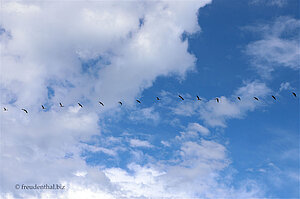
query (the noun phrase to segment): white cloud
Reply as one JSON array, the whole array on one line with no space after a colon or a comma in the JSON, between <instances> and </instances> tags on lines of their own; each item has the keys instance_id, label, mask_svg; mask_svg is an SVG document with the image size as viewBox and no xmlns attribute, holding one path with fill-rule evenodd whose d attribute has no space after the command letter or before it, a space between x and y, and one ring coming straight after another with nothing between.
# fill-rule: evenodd
<instances>
[{"instance_id":1,"label":"white cloud","mask_svg":"<svg viewBox=\"0 0 300 199\"><path fill-rule=\"evenodd\" d=\"M300 67L299 62L300 51L299 46L299 38L294 36L298 34L292 34L298 32L300 27L300 21L296 19L289 17L278 17L273 24L266 24L249 27L245 28L252 31L258 32L262 35L262 39L249 43L246 48L246 54L250 56L252 63L258 70L260 74L264 77L270 78L270 73L277 67L286 67L295 70L299 70Z\"/></svg>"},{"instance_id":2,"label":"white cloud","mask_svg":"<svg viewBox=\"0 0 300 199\"><path fill-rule=\"evenodd\" d=\"M189 123L187 130L189 131L193 131L198 132L203 135L209 135L210 131L205 127L197 123Z\"/></svg>"},{"instance_id":3,"label":"white cloud","mask_svg":"<svg viewBox=\"0 0 300 199\"><path fill-rule=\"evenodd\" d=\"M245 85L237 89L233 94L233 95L228 97L224 96L218 97L220 101L218 104L215 99L212 99L207 101L203 100L200 102L193 100L185 100L184 104L179 102L174 105L169 105L174 114L188 116L193 116L197 115L203 120L206 125L213 127L226 127L226 120L236 118L241 118L245 116L248 111L252 111L261 106L265 105L264 98L269 95L270 95L271 91L264 83L255 81L251 82L244 82ZM252 98L255 96L260 99L260 101L256 101ZM237 100L238 95L241 99L241 101Z\"/></svg>"},{"instance_id":4,"label":"white cloud","mask_svg":"<svg viewBox=\"0 0 300 199\"><path fill-rule=\"evenodd\" d=\"M279 92L283 91L284 90L292 90L293 89L290 84L289 82L282 82L280 85Z\"/></svg>"},{"instance_id":5,"label":"white cloud","mask_svg":"<svg viewBox=\"0 0 300 199\"><path fill-rule=\"evenodd\" d=\"M286 0L253 0L249 2L254 5L260 5L275 6L282 7L286 5L288 1Z\"/></svg>"},{"instance_id":6,"label":"white cloud","mask_svg":"<svg viewBox=\"0 0 300 199\"><path fill-rule=\"evenodd\" d=\"M152 145L147 141L145 140L134 139L130 139L130 146L133 147L143 147L150 148L154 146Z\"/></svg>"},{"instance_id":7,"label":"white cloud","mask_svg":"<svg viewBox=\"0 0 300 199\"><path fill-rule=\"evenodd\" d=\"M154 107L149 107L147 108L139 108L136 110L131 112L129 119L136 121L143 121L150 120L154 122L159 122L160 118L159 113L157 112L155 112Z\"/></svg>"}]
</instances>

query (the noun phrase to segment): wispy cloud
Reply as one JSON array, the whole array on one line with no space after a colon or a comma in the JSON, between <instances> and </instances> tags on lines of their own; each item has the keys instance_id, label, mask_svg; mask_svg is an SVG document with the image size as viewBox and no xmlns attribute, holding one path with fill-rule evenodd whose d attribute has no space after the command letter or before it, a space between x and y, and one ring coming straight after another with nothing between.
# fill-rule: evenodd
<instances>
[{"instance_id":1,"label":"wispy cloud","mask_svg":"<svg viewBox=\"0 0 300 199\"><path fill-rule=\"evenodd\" d=\"M300 52L299 43L299 38L295 37L295 33L299 31L300 25L300 21L297 19L289 17L278 17L273 23L267 24L260 24L255 26L251 26L244 28L253 31L261 35L261 39L248 44L245 50L246 54L250 56L252 64L258 69L259 74L265 77L270 78L270 73L277 67L286 67L295 70L299 70L300 66L299 61Z\"/></svg>"}]
</instances>

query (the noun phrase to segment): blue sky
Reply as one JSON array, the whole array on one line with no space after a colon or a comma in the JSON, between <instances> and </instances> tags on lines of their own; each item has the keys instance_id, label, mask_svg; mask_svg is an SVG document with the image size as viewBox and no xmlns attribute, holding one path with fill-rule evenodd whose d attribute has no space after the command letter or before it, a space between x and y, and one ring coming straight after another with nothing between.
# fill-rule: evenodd
<instances>
[{"instance_id":1,"label":"blue sky","mask_svg":"<svg viewBox=\"0 0 300 199\"><path fill-rule=\"evenodd\" d=\"M1 113L1 163L1 175L2 197L74 198L82 196L89 198L175 198L299 198L299 71L300 65L299 34L300 26L298 1L272 0L233 1L208 0L175 3L168 1L148 2L143 0L136 5L132 2L80 2L76 3L4 2L0 36L2 65L1 85L1 104L9 110ZM61 183L66 185L67 191L26 191L14 189L15 184L37 184ZM20 108L26 108L30 113L24 114ZM45 111L40 109L41 103L47 107ZM58 106L59 101L65 105L64 109ZM105 103L104 107L98 104L99 100ZM77 102L83 103L83 108L78 107ZM254 101L253 96L259 97L259 101ZM215 101L216 97L220 98L220 104ZM298 93L296 99L291 92ZM197 94L202 100L197 102ZM185 100L181 100L178 95L183 96ZM135 103L138 98L142 104ZM66 17L65 12L73 17ZM276 101L271 98L276 95Z\"/></svg>"}]
</instances>

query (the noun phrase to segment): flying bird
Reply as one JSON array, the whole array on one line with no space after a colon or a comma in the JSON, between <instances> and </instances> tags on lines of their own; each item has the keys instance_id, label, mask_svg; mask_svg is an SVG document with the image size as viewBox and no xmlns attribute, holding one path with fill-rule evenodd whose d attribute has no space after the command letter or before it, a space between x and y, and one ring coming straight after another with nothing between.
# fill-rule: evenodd
<instances>
[{"instance_id":1,"label":"flying bird","mask_svg":"<svg viewBox=\"0 0 300 199\"><path fill-rule=\"evenodd\" d=\"M141 103L141 101L139 100L135 100L139 103Z\"/></svg>"},{"instance_id":2,"label":"flying bird","mask_svg":"<svg viewBox=\"0 0 300 199\"><path fill-rule=\"evenodd\" d=\"M41 104L42 109L44 109L46 108L42 105Z\"/></svg>"},{"instance_id":3,"label":"flying bird","mask_svg":"<svg viewBox=\"0 0 300 199\"><path fill-rule=\"evenodd\" d=\"M297 97L296 93L294 92L291 93L296 97Z\"/></svg>"},{"instance_id":4,"label":"flying bird","mask_svg":"<svg viewBox=\"0 0 300 199\"><path fill-rule=\"evenodd\" d=\"M105 105L100 101L99 100L99 105L100 103L103 107Z\"/></svg>"},{"instance_id":5,"label":"flying bird","mask_svg":"<svg viewBox=\"0 0 300 199\"><path fill-rule=\"evenodd\" d=\"M275 101L276 99L276 98L273 94L272 97Z\"/></svg>"},{"instance_id":6,"label":"flying bird","mask_svg":"<svg viewBox=\"0 0 300 199\"><path fill-rule=\"evenodd\" d=\"M121 101L117 102L122 106L122 102Z\"/></svg>"},{"instance_id":7,"label":"flying bird","mask_svg":"<svg viewBox=\"0 0 300 199\"><path fill-rule=\"evenodd\" d=\"M83 108L82 104L78 103L78 105L82 108Z\"/></svg>"},{"instance_id":8,"label":"flying bird","mask_svg":"<svg viewBox=\"0 0 300 199\"><path fill-rule=\"evenodd\" d=\"M260 100L256 97L253 98L258 101Z\"/></svg>"},{"instance_id":9,"label":"flying bird","mask_svg":"<svg viewBox=\"0 0 300 199\"><path fill-rule=\"evenodd\" d=\"M60 104L59 102L60 107L64 107L61 102Z\"/></svg>"},{"instance_id":10,"label":"flying bird","mask_svg":"<svg viewBox=\"0 0 300 199\"><path fill-rule=\"evenodd\" d=\"M181 96L179 95L178 94L179 98L181 98L183 100L185 99Z\"/></svg>"},{"instance_id":11,"label":"flying bird","mask_svg":"<svg viewBox=\"0 0 300 199\"><path fill-rule=\"evenodd\" d=\"M201 100L201 99L197 94L197 100Z\"/></svg>"},{"instance_id":12,"label":"flying bird","mask_svg":"<svg viewBox=\"0 0 300 199\"><path fill-rule=\"evenodd\" d=\"M26 113L27 113L29 112L25 109L20 109L22 110Z\"/></svg>"},{"instance_id":13,"label":"flying bird","mask_svg":"<svg viewBox=\"0 0 300 199\"><path fill-rule=\"evenodd\" d=\"M239 100L241 100L241 98L239 97L236 98Z\"/></svg>"},{"instance_id":14,"label":"flying bird","mask_svg":"<svg viewBox=\"0 0 300 199\"><path fill-rule=\"evenodd\" d=\"M219 98L216 98L216 100L219 104Z\"/></svg>"},{"instance_id":15,"label":"flying bird","mask_svg":"<svg viewBox=\"0 0 300 199\"><path fill-rule=\"evenodd\" d=\"M8 109L4 107L3 109L4 111L8 111Z\"/></svg>"},{"instance_id":16,"label":"flying bird","mask_svg":"<svg viewBox=\"0 0 300 199\"><path fill-rule=\"evenodd\" d=\"M160 100L160 98L158 97L155 98L158 100Z\"/></svg>"}]
</instances>

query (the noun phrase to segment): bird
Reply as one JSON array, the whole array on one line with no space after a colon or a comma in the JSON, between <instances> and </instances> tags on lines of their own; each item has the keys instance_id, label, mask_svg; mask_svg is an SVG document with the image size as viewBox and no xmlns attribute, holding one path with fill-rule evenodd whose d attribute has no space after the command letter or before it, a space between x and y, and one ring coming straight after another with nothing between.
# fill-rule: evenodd
<instances>
[{"instance_id":1,"label":"bird","mask_svg":"<svg viewBox=\"0 0 300 199\"><path fill-rule=\"evenodd\" d=\"M20 109L22 110L26 113L27 113L29 112L25 109Z\"/></svg>"},{"instance_id":2,"label":"bird","mask_svg":"<svg viewBox=\"0 0 300 199\"><path fill-rule=\"evenodd\" d=\"M122 106L122 102L121 101L117 102Z\"/></svg>"},{"instance_id":3,"label":"bird","mask_svg":"<svg viewBox=\"0 0 300 199\"><path fill-rule=\"evenodd\" d=\"M216 98L216 100L219 104L219 98Z\"/></svg>"},{"instance_id":4,"label":"bird","mask_svg":"<svg viewBox=\"0 0 300 199\"><path fill-rule=\"evenodd\" d=\"M46 108L42 105L41 104L42 109L44 109Z\"/></svg>"},{"instance_id":5,"label":"bird","mask_svg":"<svg viewBox=\"0 0 300 199\"><path fill-rule=\"evenodd\" d=\"M61 102L60 104L59 102L60 107L64 107Z\"/></svg>"},{"instance_id":6,"label":"bird","mask_svg":"<svg viewBox=\"0 0 300 199\"><path fill-rule=\"evenodd\" d=\"M139 100L135 100L139 103L141 103L141 101Z\"/></svg>"},{"instance_id":7,"label":"bird","mask_svg":"<svg viewBox=\"0 0 300 199\"><path fill-rule=\"evenodd\" d=\"M160 100L160 98L158 97L155 98L158 100Z\"/></svg>"},{"instance_id":8,"label":"bird","mask_svg":"<svg viewBox=\"0 0 300 199\"><path fill-rule=\"evenodd\" d=\"M236 98L239 100L241 100L241 98L239 97Z\"/></svg>"},{"instance_id":9,"label":"bird","mask_svg":"<svg viewBox=\"0 0 300 199\"><path fill-rule=\"evenodd\" d=\"M296 97L297 97L296 93L294 92L291 93Z\"/></svg>"},{"instance_id":10,"label":"bird","mask_svg":"<svg viewBox=\"0 0 300 199\"><path fill-rule=\"evenodd\" d=\"M273 94L272 97L275 101L276 99L276 98Z\"/></svg>"},{"instance_id":11,"label":"bird","mask_svg":"<svg viewBox=\"0 0 300 199\"><path fill-rule=\"evenodd\" d=\"M181 98L183 100L185 99L181 96L179 95L178 94L179 98Z\"/></svg>"},{"instance_id":12,"label":"bird","mask_svg":"<svg viewBox=\"0 0 300 199\"><path fill-rule=\"evenodd\" d=\"M3 109L4 111L8 111L8 109L4 107Z\"/></svg>"},{"instance_id":13,"label":"bird","mask_svg":"<svg viewBox=\"0 0 300 199\"><path fill-rule=\"evenodd\" d=\"M99 105L100 103L103 107L105 105L100 101L99 100Z\"/></svg>"},{"instance_id":14,"label":"bird","mask_svg":"<svg viewBox=\"0 0 300 199\"><path fill-rule=\"evenodd\" d=\"M253 98L258 101L260 100L256 97Z\"/></svg>"},{"instance_id":15,"label":"bird","mask_svg":"<svg viewBox=\"0 0 300 199\"><path fill-rule=\"evenodd\" d=\"M197 94L197 100L201 100L201 99Z\"/></svg>"},{"instance_id":16,"label":"bird","mask_svg":"<svg viewBox=\"0 0 300 199\"><path fill-rule=\"evenodd\" d=\"M82 104L78 103L78 105L82 108L83 108Z\"/></svg>"}]
</instances>

